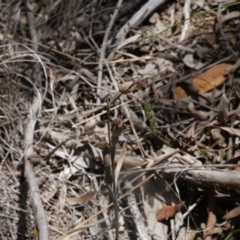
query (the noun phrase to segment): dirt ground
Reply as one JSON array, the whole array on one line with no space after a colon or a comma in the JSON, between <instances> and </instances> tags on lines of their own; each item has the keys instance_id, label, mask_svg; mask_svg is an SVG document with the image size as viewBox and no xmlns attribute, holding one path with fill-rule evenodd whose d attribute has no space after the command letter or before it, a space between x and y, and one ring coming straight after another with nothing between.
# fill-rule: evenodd
<instances>
[{"instance_id":1,"label":"dirt ground","mask_svg":"<svg viewBox=\"0 0 240 240\"><path fill-rule=\"evenodd\" d=\"M2 0L0 4L0 63L0 239L43 239L65 240L90 239L116 239L227 240L240 239L240 164L240 89L240 31L240 1L208 0L138 0L134 1L118 0L40 0L10 1Z\"/></svg>"}]
</instances>

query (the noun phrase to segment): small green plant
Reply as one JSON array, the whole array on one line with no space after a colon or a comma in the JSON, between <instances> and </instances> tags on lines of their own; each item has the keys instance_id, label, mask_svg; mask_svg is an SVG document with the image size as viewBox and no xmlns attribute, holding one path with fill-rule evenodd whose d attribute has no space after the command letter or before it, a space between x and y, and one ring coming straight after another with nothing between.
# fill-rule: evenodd
<instances>
[{"instance_id":1,"label":"small green plant","mask_svg":"<svg viewBox=\"0 0 240 240\"><path fill-rule=\"evenodd\" d=\"M34 239L39 240L39 233L37 229L35 227L33 230Z\"/></svg>"},{"instance_id":2,"label":"small green plant","mask_svg":"<svg viewBox=\"0 0 240 240\"><path fill-rule=\"evenodd\" d=\"M144 109L147 119L148 120L151 133L152 138L153 137L157 136L156 123L156 121L153 116L153 108L152 104L148 103L146 105L145 103Z\"/></svg>"},{"instance_id":3,"label":"small green plant","mask_svg":"<svg viewBox=\"0 0 240 240\"><path fill-rule=\"evenodd\" d=\"M166 140L166 144L168 147L172 147L173 145L173 140L171 138L167 137Z\"/></svg>"},{"instance_id":4,"label":"small green plant","mask_svg":"<svg viewBox=\"0 0 240 240\"><path fill-rule=\"evenodd\" d=\"M226 240L230 240L235 234L240 233L240 229L237 229L232 231L223 239Z\"/></svg>"}]
</instances>

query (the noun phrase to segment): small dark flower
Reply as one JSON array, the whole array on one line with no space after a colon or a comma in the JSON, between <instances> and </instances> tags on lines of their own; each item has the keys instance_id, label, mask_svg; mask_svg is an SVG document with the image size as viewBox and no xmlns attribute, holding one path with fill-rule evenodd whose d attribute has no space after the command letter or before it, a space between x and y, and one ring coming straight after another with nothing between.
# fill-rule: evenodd
<instances>
[{"instance_id":1,"label":"small dark flower","mask_svg":"<svg viewBox=\"0 0 240 240\"><path fill-rule=\"evenodd\" d=\"M121 115L119 116L113 120L113 125L118 126L118 127L122 126L123 122L123 116Z\"/></svg>"},{"instance_id":2,"label":"small dark flower","mask_svg":"<svg viewBox=\"0 0 240 240\"><path fill-rule=\"evenodd\" d=\"M137 79L133 81L135 84L137 88L146 88L147 86L147 80L142 78L138 78L140 79Z\"/></svg>"},{"instance_id":3,"label":"small dark flower","mask_svg":"<svg viewBox=\"0 0 240 240\"><path fill-rule=\"evenodd\" d=\"M116 118L113 120L113 135L117 136L121 136L120 135L122 131L123 121L123 116L120 116Z\"/></svg>"},{"instance_id":4,"label":"small dark flower","mask_svg":"<svg viewBox=\"0 0 240 240\"><path fill-rule=\"evenodd\" d=\"M133 92L138 89L141 88L145 88L147 85L147 80L145 79L135 79L137 80L129 81L125 82L119 86L119 91L123 94L127 94L131 92Z\"/></svg>"},{"instance_id":5,"label":"small dark flower","mask_svg":"<svg viewBox=\"0 0 240 240\"><path fill-rule=\"evenodd\" d=\"M123 117L121 116L117 117L119 118L114 119L113 123L112 134L111 141L113 146L115 146L117 144L119 136L121 135L123 126Z\"/></svg>"}]
</instances>

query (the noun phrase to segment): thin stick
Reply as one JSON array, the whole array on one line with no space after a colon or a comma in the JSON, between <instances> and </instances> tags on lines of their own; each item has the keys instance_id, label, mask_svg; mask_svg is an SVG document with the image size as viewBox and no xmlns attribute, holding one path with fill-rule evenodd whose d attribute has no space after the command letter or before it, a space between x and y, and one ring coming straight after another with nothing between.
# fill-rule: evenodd
<instances>
[{"instance_id":1,"label":"thin stick","mask_svg":"<svg viewBox=\"0 0 240 240\"><path fill-rule=\"evenodd\" d=\"M184 22L184 26L182 30L181 36L179 41L181 42L182 41L186 38L187 32L189 28L190 22L190 10L191 0L185 0L184 7L184 17L186 21L187 19L189 20Z\"/></svg>"},{"instance_id":2,"label":"thin stick","mask_svg":"<svg viewBox=\"0 0 240 240\"><path fill-rule=\"evenodd\" d=\"M99 104L101 103L100 98L100 93L102 82L102 78L103 64L105 57L105 53L107 45L108 38L113 25L119 11L119 9L122 4L123 0L118 0L118 2L115 10L113 15L112 16L111 20L106 30L102 44L101 53L99 63L98 79L97 88L97 104Z\"/></svg>"},{"instance_id":3,"label":"thin stick","mask_svg":"<svg viewBox=\"0 0 240 240\"><path fill-rule=\"evenodd\" d=\"M106 109L105 111L102 112L93 116L82 121L73 125L72 127L76 127L85 123L91 120L92 119L93 119L99 116L103 115L107 113ZM114 110L120 107L121 106L122 106L133 101L135 99L130 99L132 100L129 100L120 104L116 106L111 108L110 111Z\"/></svg>"},{"instance_id":4,"label":"thin stick","mask_svg":"<svg viewBox=\"0 0 240 240\"><path fill-rule=\"evenodd\" d=\"M39 62L33 65L33 81L36 87L34 91L35 94L33 98L33 102L29 110L28 118L28 122L25 131L24 141L25 143L24 166L24 177L29 187L30 200L36 222L39 232L39 240L49 240L49 232L47 220L46 216L40 196L39 189L31 160L34 155L33 143L34 139L34 133L35 125L39 116L40 110L41 110L42 98L41 94L37 88L41 88L41 77L40 64ZM26 1L26 6L28 10L27 12L27 16L30 34L32 41L33 41L32 46L33 51L35 55L38 50L37 41L38 43L38 38L36 29L35 24L35 20L33 12L33 7L29 1Z\"/></svg>"}]
</instances>

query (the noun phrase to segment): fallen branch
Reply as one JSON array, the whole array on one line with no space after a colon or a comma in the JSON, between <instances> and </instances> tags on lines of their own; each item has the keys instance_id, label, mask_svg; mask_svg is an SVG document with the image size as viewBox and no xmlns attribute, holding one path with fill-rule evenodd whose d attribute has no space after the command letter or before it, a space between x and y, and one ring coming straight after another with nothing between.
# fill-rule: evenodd
<instances>
[{"instance_id":1,"label":"fallen branch","mask_svg":"<svg viewBox=\"0 0 240 240\"><path fill-rule=\"evenodd\" d=\"M49 232L47 220L40 196L39 189L31 160L35 156L33 146L35 124L36 124L41 109L42 99L41 94L35 86L41 86L41 78L40 63L35 63L32 68L33 70L34 94L33 102L29 110L29 111L25 133L24 139L25 143L24 166L24 176L29 187L29 191L30 201L33 211L39 233L39 240L49 240ZM37 44L37 32L35 26L35 19L33 13L33 7L27 0L26 5L28 10L27 15L30 32L31 37L33 41L33 49L35 53L38 49Z\"/></svg>"},{"instance_id":2,"label":"fallen branch","mask_svg":"<svg viewBox=\"0 0 240 240\"><path fill-rule=\"evenodd\" d=\"M33 166L31 162L31 158L34 157L33 143L35 126L41 106L41 97L38 91L38 95L34 96L33 102L29 111L28 122L26 127L24 139L25 140L25 144L24 167L24 176L28 184L29 188L30 201L36 221L40 236L39 240L45 240L49 239L48 223L46 217L42 203L36 178L34 173Z\"/></svg>"},{"instance_id":3,"label":"fallen branch","mask_svg":"<svg viewBox=\"0 0 240 240\"><path fill-rule=\"evenodd\" d=\"M208 187L212 186L213 187L222 188L226 189L227 188L234 190L237 190L239 187L240 178L240 174L237 172L229 170L204 169L201 165L201 167L193 166L186 166L179 164L177 164L173 163L164 168L163 169L160 173L164 178L165 179L175 179L178 181L182 181L187 182L191 184L201 186Z\"/></svg>"},{"instance_id":4,"label":"fallen branch","mask_svg":"<svg viewBox=\"0 0 240 240\"><path fill-rule=\"evenodd\" d=\"M131 19L119 30L115 37L117 42L121 42L125 37L128 32L129 32L131 28L135 28L139 26L149 15L154 10L167 1L165 0L150 0L145 4L143 5L141 9L133 15Z\"/></svg>"}]
</instances>

